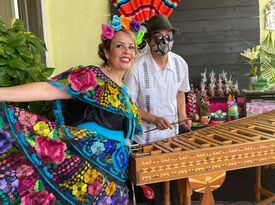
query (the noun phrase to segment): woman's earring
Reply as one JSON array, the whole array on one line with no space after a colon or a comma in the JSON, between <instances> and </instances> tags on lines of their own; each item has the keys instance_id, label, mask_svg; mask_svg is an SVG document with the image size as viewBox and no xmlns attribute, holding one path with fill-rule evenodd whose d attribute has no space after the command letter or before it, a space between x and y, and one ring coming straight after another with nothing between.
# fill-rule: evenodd
<instances>
[{"instance_id":1,"label":"woman's earring","mask_svg":"<svg viewBox=\"0 0 275 205\"><path fill-rule=\"evenodd\" d=\"M106 66L106 70L110 71L110 66L109 59L107 59Z\"/></svg>"}]
</instances>

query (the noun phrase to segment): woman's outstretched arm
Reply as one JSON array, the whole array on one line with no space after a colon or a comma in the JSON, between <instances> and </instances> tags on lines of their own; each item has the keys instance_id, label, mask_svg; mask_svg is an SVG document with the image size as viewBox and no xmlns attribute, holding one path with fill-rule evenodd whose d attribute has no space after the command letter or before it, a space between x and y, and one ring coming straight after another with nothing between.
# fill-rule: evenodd
<instances>
[{"instance_id":1,"label":"woman's outstretched arm","mask_svg":"<svg viewBox=\"0 0 275 205\"><path fill-rule=\"evenodd\" d=\"M0 101L13 102L21 102L40 101L46 101L58 99L68 99L72 97L68 94L67 94L58 88L46 82L36 82L32 83L9 87L1 87L0 90Z\"/></svg>"}]
</instances>

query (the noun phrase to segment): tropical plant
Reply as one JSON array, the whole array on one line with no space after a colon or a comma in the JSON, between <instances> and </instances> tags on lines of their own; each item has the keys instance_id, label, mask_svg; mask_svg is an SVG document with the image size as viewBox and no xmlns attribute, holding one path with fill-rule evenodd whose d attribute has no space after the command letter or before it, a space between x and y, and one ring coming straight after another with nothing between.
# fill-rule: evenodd
<instances>
[{"instance_id":1,"label":"tropical plant","mask_svg":"<svg viewBox=\"0 0 275 205\"><path fill-rule=\"evenodd\" d=\"M249 47L247 50L243 50L245 51L239 54L246 58L246 62L250 64L251 66L248 74L251 76L257 76L257 74L259 63L260 47L261 46L256 46L250 49Z\"/></svg>"},{"instance_id":2,"label":"tropical plant","mask_svg":"<svg viewBox=\"0 0 275 205\"><path fill-rule=\"evenodd\" d=\"M41 53L46 50L45 43L33 34L33 33L25 31L24 25L22 21L18 19L13 19L11 22L11 26L8 28L4 22L0 18L0 87L19 85L32 82L41 81L46 81L50 77L54 70L54 68L50 68L45 65L41 62ZM49 104L45 103L37 102L31 103L21 103L16 105L24 108L32 112L39 114L44 114L49 112Z\"/></svg>"},{"instance_id":3,"label":"tropical plant","mask_svg":"<svg viewBox=\"0 0 275 205\"><path fill-rule=\"evenodd\" d=\"M270 31L269 32L261 44L260 57L261 73L264 77L268 79L270 83L275 83L275 43L273 37L273 33L274 32Z\"/></svg>"}]
</instances>

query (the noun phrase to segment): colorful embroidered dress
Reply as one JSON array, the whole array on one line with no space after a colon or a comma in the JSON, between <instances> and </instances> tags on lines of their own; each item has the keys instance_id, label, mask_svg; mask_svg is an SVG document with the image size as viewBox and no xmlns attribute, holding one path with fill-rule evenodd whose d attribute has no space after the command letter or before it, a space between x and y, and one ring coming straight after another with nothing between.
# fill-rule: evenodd
<instances>
[{"instance_id":1,"label":"colorful embroidered dress","mask_svg":"<svg viewBox=\"0 0 275 205\"><path fill-rule=\"evenodd\" d=\"M136 107L131 100L124 85L120 86L115 83L98 68L94 66L72 68L49 81L53 85L72 95L73 99L67 101L72 101L74 106L64 106L63 101L55 101L54 111L57 122L52 122L42 117L27 112L21 109L3 103L1 107L0 126L0 204L13 204L34 205L45 204L49 205L56 204L128 204L128 191L125 185L127 174L129 151L134 135L141 132L140 120ZM71 110L83 110L80 114L70 113L69 107L74 108L78 105L85 105ZM66 116L72 116L68 121Z\"/></svg>"}]
</instances>

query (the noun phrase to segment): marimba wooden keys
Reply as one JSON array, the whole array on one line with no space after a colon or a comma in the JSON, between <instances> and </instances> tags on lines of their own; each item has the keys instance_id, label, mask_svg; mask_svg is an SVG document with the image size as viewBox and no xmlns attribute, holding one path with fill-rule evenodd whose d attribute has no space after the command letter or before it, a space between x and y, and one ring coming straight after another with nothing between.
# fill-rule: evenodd
<instances>
[{"instance_id":1,"label":"marimba wooden keys","mask_svg":"<svg viewBox=\"0 0 275 205\"><path fill-rule=\"evenodd\" d=\"M253 167L275 163L275 110L271 112L245 118L216 125L212 127L205 128L176 136L171 138L145 145L139 145L132 150L130 156L130 178L136 185L140 185L191 177L200 175L251 167Z\"/></svg>"}]
</instances>

